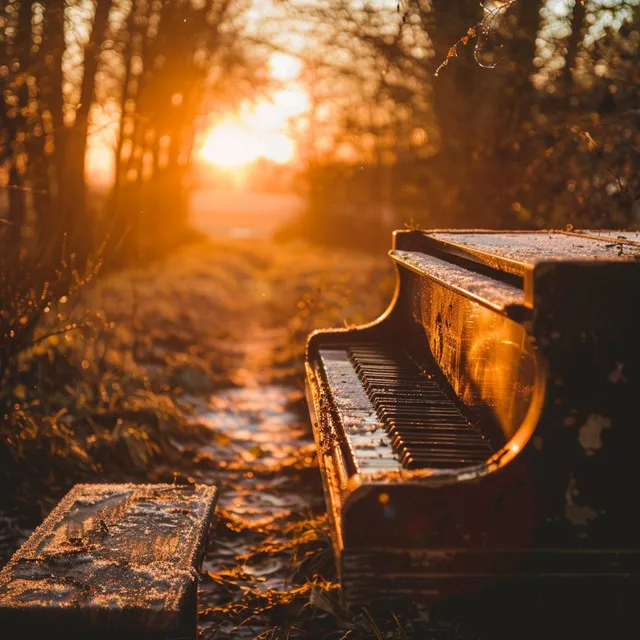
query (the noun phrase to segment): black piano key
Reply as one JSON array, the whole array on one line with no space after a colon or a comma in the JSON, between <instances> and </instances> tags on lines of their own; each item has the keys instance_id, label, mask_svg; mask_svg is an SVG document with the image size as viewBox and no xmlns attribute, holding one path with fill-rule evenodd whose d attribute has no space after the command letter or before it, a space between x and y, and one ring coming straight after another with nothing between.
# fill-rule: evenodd
<instances>
[{"instance_id":1,"label":"black piano key","mask_svg":"<svg viewBox=\"0 0 640 640\"><path fill-rule=\"evenodd\" d=\"M437 425L431 425L425 426L419 429L394 426L392 425L385 425L386 430L389 435L395 437L402 437L408 441L415 441L419 442L421 438L441 437L446 438L465 438L470 437L477 440L478 439L483 440L482 436L478 434L470 429L460 427L459 425L442 427Z\"/></svg>"},{"instance_id":2,"label":"black piano key","mask_svg":"<svg viewBox=\"0 0 640 640\"><path fill-rule=\"evenodd\" d=\"M413 375L414 374L422 375L420 369L411 363L409 362L401 364L399 363L379 361L375 362L369 362L359 359L351 357L350 360L354 364L354 368L364 371L379 372L389 372L392 374L397 371L401 371L405 373Z\"/></svg>"},{"instance_id":3,"label":"black piano key","mask_svg":"<svg viewBox=\"0 0 640 640\"><path fill-rule=\"evenodd\" d=\"M449 415L455 414L443 414L442 411L447 411L448 407L437 400L423 399L419 401L404 399L374 398L372 402L376 408L396 413L398 417L407 416L440 415L438 416Z\"/></svg>"},{"instance_id":4,"label":"black piano key","mask_svg":"<svg viewBox=\"0 0 640 640\"><path fill-rule=\"evenodd\" d=\"M411 459L415 463L421 462L426 463L434 458L456 460L462 461L471 460L478 462L486 461L492 454L490 447L474 445L467 443L440 443L437 447L430 443L425 444L400 442L400 444L396 443L394 447L400 454L403 463Z\"/></svg>"},{"instance_id":5,"label":"black piano key","mask_svg":"<svg viewBox=\"0 0 640 640\"><path fill-rule=\"evenodd\" d=\"M451 414L445 415L432 413L430 415L426 410L424 413L417 416L397 416L389 418L389 424L397 426L411 428L417 427L421 428L431 424L435 426L465 428L469 428L475 432L474 428L460 414Z\"/></svg>"},{"instance_id":6,"label":"black piano key","mask_svg":"<svg viewBox=\"0 0 640 640\"><path fill-rule=\"evenodd\" d=\"M431 381L426 380L421 376L417 374L402 375L395 378L387 373L371 372L359 374L363 381L378 385L382 388L396 387L401 386L408 389L410 385L420 385L421 388L427 388L436 389L436 385Z\"/></svg>"},{"instance_id":7,"label":"black piano key","mask_svg":"<svg viewBox=\"0 0 640 640\"><path fill-rule=\"evenodd\" d=\"M431 460L447 460L454 464L464 463L470 461L474 463L480 463L487 460L486 452L472 451L474 450L437 449L423 450L417 451L414 449L401 449L400 460L402 464L407 464L410 460L415 464L421 462L426 463Z\"/></svg>"},{"instance_id":8,"label":"black piano key","mask_svg":"<svg viewBox=\"0 0 640 640\"><path fill-rule=\"evenodd\" d=\"M400 387L395 389L385 388L380 388L372 389L370 395L371 398L407 399L418 402L422 399L439 399L443 402L450 404L449 400L435 388L423 386L416 388L404 388Z\"/></svg>"},{"instance_id":9,"label":"black piano key","mask_svg":"<svg viewBox=\"0 0 640 640\"><path fill-rule=\"evenodd\" d=\"M400 459L403 464L411 464L415 465L421 463L425 464L435 460L443 462L447 461L453 465L477 464L486 460L486 456L483 454L478 455L477 453L473 452L462 451L458 452L454 451L424 451L419 453L407 450L402 454Z\"/></svg>"},{"instance_id":10,"label":"black piano key","mask_svg":"<svg viewBox=\"0 0 640 640\"><path fill-rule=\"evenodd\" d=\"M371 393L377 392L390 394L398 392L399 393L416 393L433 394L449 403L451 402L438 390L432 386L425 385L419 382L413 383L392 384L388 383L381 385L375 381L368 382L367 380L360 379L364 387Z\"/></svg>"},{"instance_id":11,"label":"black piano key","mask_svg":"<svg viewBox=\"0 0 640 640\"><path fill-rule=\"evenodd\" d=\"M484 462L484 458L480 460L460 458L454 459L437 458L433 457L428 459L421 459L410 457L401 459L402 464L409 469L434 468L445 469L458 468L472 466L483 463Z\"/></svg>"},{"instance_id":12,"label":"black piano key","mask_svg":"<svg viewBox=\"0 0 640 640\"><path fill-rule=\"evenodd\" d=\"M493 452L489 443L465 417L429 373L420 369L404 350L393 345L378 345L370 343L348 347L349 359L386 430L393 450L399 457L403 465L409 468L449 468L479 463L488 459Z\"/></svg>"},{"instance_id":13,"label":"black piano key","mask_svg":"<svg viewBox=\"0 0 640 640\"><path fill-rule=\"evenodd\" d=\"M478 434L470 430L462 428L459 426L449 426L441 427L437 425L429 425L419 429L394 426L385 424L386 431L391 436L396 437L402 437L409 441L413 440L418 441L422 438L442 437L445 438L465 438L469 436L482 439Z\"/></svg>"},{"instance_id":14,"label":"black piano key","mask_svg":"<svg viewBox=\"0 0 640 640\"><path fill-rule=\"evenodd\" d=\"M377 401L382 408L395 409L399 415L397 417L412 417L416 416L420 417L424 416L459 417L464 420L464 418L456 407L438 404L431 406L427 403L405 403L391 400L389 401Z\"/></svg>"},{"instance_id":15,"label":"black piano key","mask_svg":"<svg viewBox=\"0 0 640 640\"><path fill-rule=\"evenodd\" d=\"M372 389L369 397L381 400L388 400L391 402L406 402L407 400L416 403L423 401L430 401L428 402L438 401L444 403L450 406L450 401L437 390L426 387L419 387L421 388L411 390L407 389Z\"/></svg>"},{"instance_id":16,"label":"black piano key","mask_svg":"<svg viewBox=\"0 0 640 640\"><path fill-rule=\"evenodd\" d=\"M440 434L425 434L417 435L397 434L392 441L392 445L396 448L416 446L419 447L437 446L441 443L445 446L454 445L467 446L479 450L491 449L486 441L477 439L477 436L471 435L453 434Z\"/></svg>"},{"instance_id":17,"label":"black piano key","mask_svg":"<svg viewBox=\"0 0 640 640\"><path fill-rule=\"evenodd\" d=\"M388 418L388 421L391 426L411 428L420 427L425 427L430 425L448 427L467 427L468 423L462 416L454 414L441 414L424 411L414 415L402 415L387 411L387 415L382 417ZM381 410L380 415L384 414Z\"/></svg>"}]
</instances>

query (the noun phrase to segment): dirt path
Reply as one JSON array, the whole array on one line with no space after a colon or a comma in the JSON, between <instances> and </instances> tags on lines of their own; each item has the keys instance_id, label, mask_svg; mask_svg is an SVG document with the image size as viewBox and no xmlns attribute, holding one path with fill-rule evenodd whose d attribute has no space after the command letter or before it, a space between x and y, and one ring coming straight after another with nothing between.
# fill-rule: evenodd
<instances>
[{"instance_id":1,"label":"dirt path","mask_svg":"<svg viewBox=\"0 0 640 640\"><path fill-rule=\"evenodd\" d=\"M220 491L216 534L204 563L205 579L201 588L201 627L204 638L254 638L271 630L270 615L251 615L292 591L296 559L292 538L297 537L296 527L323 527L320 535L310 535L322 546L326 546L322 513L324 509L312 438L306 416L302 391L290 382L282 384L273 363L278 361L278 352L287 341L286 327L276 325L272 312L274 296L281 295L265 273L261 272L243 288L244 304L233 330L234 344L228 346L236 363L229 375L235 386L220 391L195 403L194 420L211 429L211 443L201 446L196 481L218 484Z\"/></svg>"}]
</instances>

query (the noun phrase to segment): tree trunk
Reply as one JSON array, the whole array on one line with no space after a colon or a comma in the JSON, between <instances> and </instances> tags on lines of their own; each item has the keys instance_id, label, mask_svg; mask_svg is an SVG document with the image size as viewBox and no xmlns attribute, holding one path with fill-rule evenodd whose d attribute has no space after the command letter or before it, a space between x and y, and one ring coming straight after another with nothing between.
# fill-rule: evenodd
<instances>
[{"instance_id":1,"label":"tree trunk","mask_svg":"<svg viewBox=\"0 0 640 640\"><path fill-rule=\"evenodd\" d=\"M126 30L127 36L126 44L123 51L123 55L125 71L122 84L122 90L120 104L120 119L116 150L115 151L115 180L113 190L116 195L122 179L122 151L124 142L125 114L126 103L130 96L129 89L132 77L131 60L133 53L133 44L136 33L136 16L138 9L138 0L132 0L130 12L128 17Z\"/></svg>"},{"instance_id":2,"label":"tree trunk","mask_svg":"<svg viewBox=\"0 0 640 640\"><path fill-rule=\"evenodd\" d=\"M16 158L14 157L11 162L9 173L9 208L10 220L8 240L4 250L10 252L13 260L19 260L21 251L22 241L22 232L25 219L25 194L22 177L17 168Z\"/></svg>"},{"instance_id":3,"label":"tree trunk","mask_svg":"<svg viewBox=\"0 0 640 640\"><path fill-rule=\"evenodd\" d=\"M112 217L108 231L109 235L109 243L107 251L118 264L123 264L126 259L126 254L124 241L127 230L126 225L125 205L126 193L129 189L126 180L125 169L122 157L123 147L125 141L126 107L127 100L134 97L130 94L130 87L132 79L131 59L134 53L134 41L137 35L136 20L139 0L132 0L130 12L127 19L126 34L126 43L122 54L125 71L122 83L120 105L120 117L115 154L115 169L114 184L111 192L109 207ZM130 138L133 146L134 139Z\"/></svg>"},{"instance_id":4,"label":"tree trunk","mask_svg":"<svg viewBox=\"0 0 640 640\"><path fill-rule=\"evenodd\" d=\"M567 52L565 56L565 65L563 69L563 79L566 89L566 94L569 95L573 84L573 79L572 72L575 67L578 52L584 36L584 29L586 13L586 9L583 0L574 0L574 4L571 21L571 31L567 43Z\"/></svg>"},{"instance_id":5,"label":"tree trunk","mask_svg":"<svg viewBox=\"0 0 640 640\"><path fill-rule=\"evenodd\" d=\"M64 185L67 136L63 118L63 108L64 100L62 91L63 83L62 60L65 49L64 34L64 20L65 0L51 0L46 5L43 43L40 48L36 75L41 105L40 111L48 110L51 115L54 147L52 165L47 177L49 198L47 210L40 221L41 235L49 246L57 246L64 231L65 191Z\"/></svg>"},{"instance_id":6,"label":"tree trunk","mask_svg":"<svg viewBox=\"0 0 640 640\"><path fill-rule=\"evenodd\" d=\"M91 234L92 226L85 209L85 157L87 152L89 115L95 96L95 80L101 49L108 31L108 17L112 0L97 0L96 9L92 30L84 57L84 69L81 90L80 102L76 111L76 120L70 131L67 170L67 186L69 194L66 211L67 217L67 230L72 241L73 250L82 258L87 257L94 245L94 239Z\"/></svg>"},{"instance_id":7,"label":"tree trunk","mask_svg":"<svg viewBox=\"0 0 640 640\"><path fill-rule=\"evenodd\" d=\"M535 40L539 25L542 0L528 0L514 6L511 12L517 20L515 27L505 20L501 23L497 17L491 26L495 30L489 37L499 36L502 29L509 30L502 59L494 68L484 69L476 62L472 44L457 46L457 54L433 81L435 110L440 129L440 149L432 164L431 172L444 193L453 192L448 219L435 221L448 226L495 227L504 225L511 210L508 192L513 181L519 178L530 157L528 140L523 141L519 148L516 143L524 129L523 124L531 119L531 112L536 98L530 75L534 74ZM480 4L469 0L432 0L436 23L432 38L436 52L435 65L440 64L447 56L451 46L482 19Z\"/></svg>"},{"instance_id":8,"label":"tree trunk","mask_svg":"<svg viewBox=\"0 0 640 640\"><path fill-rule=\"evenodd\" d=\"M21 71L26 71L29 66L25 63L29 60L31 45L31 30L32 26L33 6L36 0L21 0L19 9L18 28L18 43L17 51L19 58Z\"/></svg>"}]
</instances>

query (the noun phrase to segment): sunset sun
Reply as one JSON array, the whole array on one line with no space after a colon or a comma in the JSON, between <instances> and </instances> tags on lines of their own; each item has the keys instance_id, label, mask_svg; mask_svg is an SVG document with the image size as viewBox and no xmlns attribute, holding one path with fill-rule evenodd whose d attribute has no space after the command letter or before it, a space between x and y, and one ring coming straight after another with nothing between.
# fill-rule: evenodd
<instances>
[{"instance_id":1,"label":"sunset sun","mask_svg":"<svg viewBox=\"0 0 640 640\"><path fill-rule=\"evenodd\" d=\"M273 54L269 62L271 76L282 83L269 99L262 98L250 105L246 104L235 113L231 114L216 122L204 133L197 155L200 161L220 167L232 169L248 165L262 158L281 164L291 163L296 157L296 145L290 134L290 124L292 119L307 111L309 104L308 93L295 81L301 69L300 62L291 56L280 54Z\"/></svg>"},{"instance_id":2,"label":"sunset sun","mask_svg":"<svg viewBox=\"0 0 640 640\"><path fill-rule=\"evenodd\" d=\"M224 167L235 167L250 163L259 157L260 151L254 138L246 131L238 125L232 122L222 122L210 130L200 151L200 158L209 163Z\"/></svg>"},{"instance_id":3,"label":"sunset sun","mask_svg":"<svg viewBox=\"0 0 640 640\"><path fill-rule=\"evenodd\" d=\"M199 157L206 162L220 167L233 168L249 164L260 158L265 158L281 164L289 162L294 158L294 142L282 132L260 132L241 125L232 121L223 121L212 128L206 136L199 153Z\"/></svg>"}]
</instances>

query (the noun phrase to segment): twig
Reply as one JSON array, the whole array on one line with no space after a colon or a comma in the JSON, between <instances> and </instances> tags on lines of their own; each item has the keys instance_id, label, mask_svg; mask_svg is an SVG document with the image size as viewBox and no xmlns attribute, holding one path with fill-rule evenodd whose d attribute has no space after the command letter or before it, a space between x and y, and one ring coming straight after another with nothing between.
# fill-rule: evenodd
<instances>
[{"instance_id":1,"label":"twig","mask_svg":"<svg viewBox=\"0 0 640 640\"><path fill-rule=\"evenodd\" d=\"M467 30L449 49L445 58L437 68L433 75L438 76L441 70L446 67L452 58L457 57L457 51L458 45L466 46L472 38L476 38L476 43L474 47L474 58L477 64L484 68L494 68L498 63L490 65L481 62L478 57L479 52L482 40L488 32L493 22L501 13L504 14L520 0L511 0L493 9L484 9L488 13L481 20Z\"/></svg>"},{"instance_id":2,"label":"twig","mask_svg":"<svg viewBox=\"0 0 640 640\"><path fill-rule=\"evenodd\" d=\"M373 630L376 636L377 640L384 640L383 636L377 625L369 612L366 607L363 607L363 610L369 620Z\"/></svg>"},{"instance_id":3,"label":"twig","mask_svg":"<svg viewBox=\"0 0 640 640\"><path fill-rule=\"evenodd\" d=\"M402 634L404 640L408 640L408 637L405 630L401 624L395 613L396 612L391 611L391 613L396 623L397 627Z\"/></svg>"},{"instance_id":4,"label":"twig","mask_svg":"<svg viewBox=\"0 0 640 640\"><path fill-rule=\"evenodd\" d=\"M48 190L39 189L35 189L31 187L25 187L17 185L0 185L0 189L1 188L8 190L31 193L39 195L48 195ZM9 224L13 224L9 221L4 219L0 219L0 222L4 222Z\"/></svg>"},{"instance_id":5,"label":"twig","mask_svg":"<svg viewBox=\"0 0 640 640\"><path fill-rule=\"evenodd\" d=\"M33 340L26 345L26 348L31 348L44 341L48 339L59 335L63 335L69 332L90 327L90 324L81 320L77 322L75 322L71 325L68 325L60 329L45 333L45 334Z\"/></svg>"}]
</instances>

